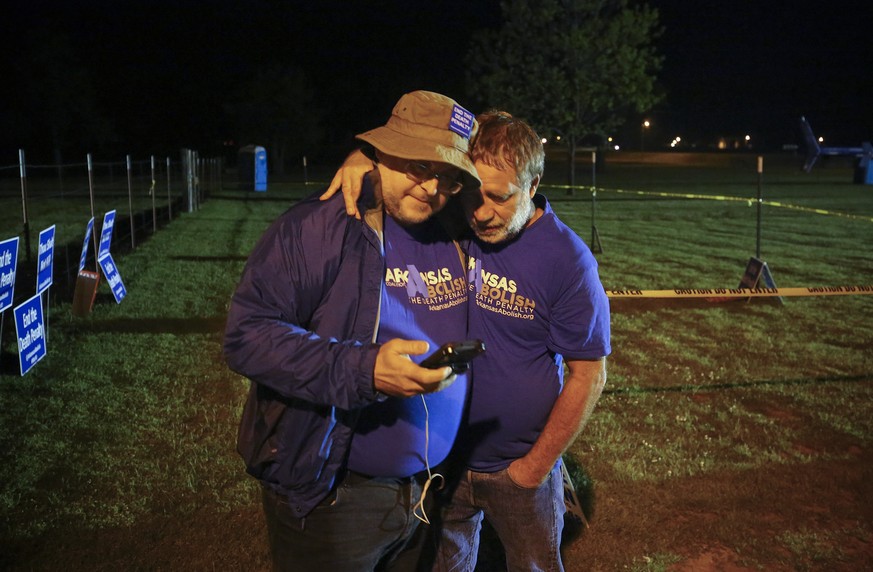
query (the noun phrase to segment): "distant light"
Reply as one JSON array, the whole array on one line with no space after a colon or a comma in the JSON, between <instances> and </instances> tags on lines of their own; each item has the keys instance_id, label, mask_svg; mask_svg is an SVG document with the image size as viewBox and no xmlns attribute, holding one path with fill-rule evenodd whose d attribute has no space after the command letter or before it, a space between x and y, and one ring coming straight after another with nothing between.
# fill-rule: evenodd
<instances>
[{"instance_id":1,"label":"distant light","mask_svg":"<svg viewBox=\"0 0 873 572\"><path fill-rule=\"evenodd\" d=\"M613 138L612 137L608 137L608 142L612 142L613 140Z\"/></svg>"},{"instance_id":2,"label":"distant light","mask_svg":"<svg viewBox=\"0 0 873 572\"><path fill-rule=\"evenodd\" d=\"M818 139L819 144L820 143L823 143L824 141L823 137L820 136Z\"/></svg>"},{"instance_id":3,"label":"distant light","mask_svg":"<svg viewBox=\"0 0 873 572\"><path fill-rule=\"evenodd\" d=\"M651 125L649 120L644 120L643 125L643 127L647 128L651 127L649 126Z\"/></svg>"},{"instance_id":4,"label":"distant light","mask_svg":"<svg viewBox=\"0 0 873 572\"><path fill-rule=\"evenodd\" d=\"M613 149L617 151L620 150L620 146L616 144Z\"/></svg>"},{"instance_id":5,"label":"distant light","mask_svg":"<svg viewBox=\"0 0 873 572\"><path fill-rule=\"evenodd\" d=\"M561 139L560 135L556 136L556 141L560 141Z\"/></svg>"},{"instance_id":6,"label":"distant light","mask_svg":"<svg viewBox=\"0 0 873 572\"><path fill-rule=\"evenodd\" d=\"M745 141L747 142L750 141L751 138L750 135L746 135L745 137Z\"/></svg>"},{"instance_id":7,"label":"distant light","mask_svg":"<svg viewBox=\"0 0 873 572\"><path fill-rule=\"evenodd\" d=\"M675 139L676 143L681 142L681 137L677 136Z\"/></svg>"},{"instance_id":8,"label":"distant light","mask_svg":"<svg viewBox=\"0 0 873 572\"><path fill-rule=\"evenodd\" d=\"M547 138L543 137L541 140L542 144L546 144L547 142Z\"/></svg>"}]
</instances>

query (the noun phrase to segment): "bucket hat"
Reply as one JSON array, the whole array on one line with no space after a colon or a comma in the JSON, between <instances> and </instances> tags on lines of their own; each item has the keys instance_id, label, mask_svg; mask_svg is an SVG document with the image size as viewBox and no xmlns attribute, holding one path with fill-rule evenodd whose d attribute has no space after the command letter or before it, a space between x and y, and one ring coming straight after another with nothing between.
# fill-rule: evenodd
<instances>
[{"instance_id":1,"label":"bucket hat","mask_svg":"<svg viewBox=\"0 0 873 572\"><path fill-rule=\"evenodd\" d=\"M366 142L384 153L404 159L429 161L445 163L457 167L478 186L481 182L469 155L471 140L478 132L478 123L473 115L449 97L431 91L415 91L403 95L393 109L392 114L385 125L357 135L358 139Z\"/></svg>"}]
</instances>

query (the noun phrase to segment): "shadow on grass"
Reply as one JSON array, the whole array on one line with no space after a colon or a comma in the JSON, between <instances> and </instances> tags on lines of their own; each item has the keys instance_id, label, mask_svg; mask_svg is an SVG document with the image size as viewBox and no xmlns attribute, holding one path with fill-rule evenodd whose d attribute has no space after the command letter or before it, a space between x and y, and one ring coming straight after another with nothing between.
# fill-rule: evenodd
<instances>
[{"instance_id":1,"label":"shadow on grass","mask_svg":"<svg viewBox=\"0 0 873 572\"><path fill-rule=\"evenodd\" d=\"M224 332L226 316L216 316L208 318L122 318L98 321L82 326L83 330L94 333L120 333L143 334L155 334L168 333L181 335L198 334L210 334Z\"/></svg>"},{"instance_id":2,"label":"shadow on grass","mask_svg":"<svg viewBox=\"0 0 873 572\"><path fill-rule=\"evenodd\" d=\"M764 380L696 385L689 384L658 387L627 387L603 390L603 394L619 395L624 394L667 393L687 392L692 393L715 390L775 386L790 386L821 385L833 383L857 383L870 381L873 377L873 373L859 375L823 377L807 379L783 380Z\"/></svg>"},{"instance_id":3,"label":"shadow on grass","mask_svg":"<svg viewBox=\"0 0 873 572\"><path fill-rule=\"evenodd\" d=\"M20 368L19 357L17 353L9 352L0 350L0 377L12 376L19 377L20 375Z\"/></svg>"},{"instance_id":4,"label":"shadow on grass","mask_svg":"<svg viewBox=\"0 0 873 572\"><path fill-rule=\"evenodd\" d=\"M228 255L226 256L170 256L169 259L178 261L191 262L233 262L240 261L244 262L248 260L248 256L234 255Z\"/></svg>"}]
</instances>

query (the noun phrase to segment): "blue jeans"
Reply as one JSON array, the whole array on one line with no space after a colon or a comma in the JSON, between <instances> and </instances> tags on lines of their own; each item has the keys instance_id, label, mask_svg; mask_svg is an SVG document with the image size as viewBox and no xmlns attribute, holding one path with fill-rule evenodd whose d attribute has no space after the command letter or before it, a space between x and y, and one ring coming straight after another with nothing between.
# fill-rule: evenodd
<instances>
[{"instance_id":1,"label":"blue jeans","mask_svg":"<svg viewBox=\"0 0 873 572\"><path fill-rule=\"evenodd\" d=\"M507 567L509 571L563 571L560 549L565 509L560 463L555 465L546 481L536 489L521 488L511 480L506 469L491 474L466 470L442 512L442 527L434 570L441 572L472 572L476 565L482 519L486 517L497 533L506 552Z\"/></svg>"},{"instance_id":2,"label":"blue jeans","mask_svg":"<svg viewBox=\"0 0 873 572\"><path fill-rule=\"evenodd\" d=\"M267 523L274 571L361 572L374 570L381 562L383 566L404 548L419 522L412 512L421 495L421 486L416 479L372 478L350 473L336 489L305 518L297 518L284 497L263 486L263 505Z\"/></svg>"}]
</instances>

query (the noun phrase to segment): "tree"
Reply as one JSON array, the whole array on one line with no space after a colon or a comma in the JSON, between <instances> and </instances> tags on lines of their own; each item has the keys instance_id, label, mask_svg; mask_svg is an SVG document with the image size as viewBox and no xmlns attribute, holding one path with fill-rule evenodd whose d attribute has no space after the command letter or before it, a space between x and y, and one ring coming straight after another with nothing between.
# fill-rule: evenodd
<instances>
[{"instance_id":1,"label":"tree","mask_svg":"<svg viewBox=\"0 0 873 572\"><path fill-rule=\"evenodd\" d=\"M525 117L541 132L558 132L567 144L569 164L568 177L572 192L575 180L574 158L578 142L588 134L603 137L621 125L629 112L644 112L662 99L655 91L655 75L660 69L662 59L657 54L652 42L661 34L657 9L624 0L504 0L501 4L504 22L500 29L484 31L475 37L467 57L468 81L473 97L487 104Z\"/></svg>"},{"instance_id":2,"label":"tree","mask_svg":"<svg viewBox=\"0 0 873 572\"><path fill-rule=\"evenodd\" d=\"M70 38L63 34L37 29L29 36L22 52L29 55L16 62L17 69L13 71L21 78L23 105L19 112L24 120L22 140L31 143L50 140L55 160L58 164L63 163L63 151L92 151L92 146L110 143L114 138L114 128L99 108L97 93L91 75L76 53L76 47Z\"/></svg>"},{"instance_id":3,"label":"tree","mask_svg":"<svg viewBox=\"0 0 873 572\"><path fill-rule=\"evenodd\" d=\"M320 125L322 113L317 103L315 90L300 69L271 66L259 71L253 79L242 87L239 93L239 103L237 107L241 143L263 144L271 156L271 165L277 175L284 175L287 161L296 156L304 156L308 149L313 149L320 141L322 134Z\"/></svg>"}]
</instances>

